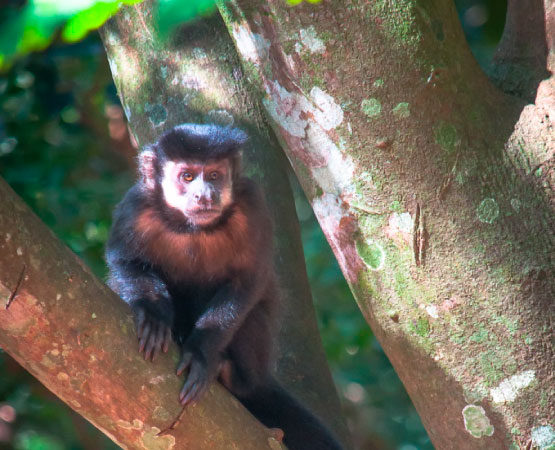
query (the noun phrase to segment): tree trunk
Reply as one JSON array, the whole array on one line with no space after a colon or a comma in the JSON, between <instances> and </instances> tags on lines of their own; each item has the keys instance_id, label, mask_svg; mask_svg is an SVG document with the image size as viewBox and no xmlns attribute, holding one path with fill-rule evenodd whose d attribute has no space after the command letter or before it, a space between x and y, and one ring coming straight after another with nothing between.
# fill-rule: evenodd
<instances>
[{"instance_id":1,"label":"tree trunk","mask_svg":"<svg viewBox=\"0 0 555 450\"><path fill-rule=\"evenodd\" d=\"M137 350L135 332L127 306L93 276L72 253L59 243L4 183L0 186L0 236L5 236L0 257L0 298L12 301L8 309L0 309L0 346L64 401L125 449L182 448L238 449L285 448L216 383L199 403L187 409L179 425L168 435L157 437L177 416L180 410L177 398L182 380L174 375L178 352L172 351L154 364L143 362ZM160 39L152 24L152 1L126 8L106 25L102 33L115 81L135 139L141 145L151 142L165 129L182 122L212 122L237 125L247 130L251 138L246 157L246 173L263 184L276 227L276 266L281 283L284 316L278 339L277 377L298 397L327 422L344 441L348 440L337 397L325 359L317 328L305 269L299 230L283 157L256 104L250 99L231 40L220 17L205 19L183 28L173 42ZM24 266L21 284L17 282Z\"/></svg>"},{"instance_id":2,"label":"tree trunk","mask_svg":"<svg viewBox=\"0 0 555 450\"><path fill-rule=\"evenodd\" d=\"M326 0L293 8L280 0L234 0L218 4L249 78L263 100L263 104L310 201L360 307L404 383L437 449L471 449L547 448L555 443L554 359L554 223L553 219L555 84L552 77L537 83L554 70L555 13L552 1L509 1L508 25L494 65L497 85L516 96L510 96L491 84L470 53L452 2ZM535 104L525 104L532 90Z\"/></svg>"}]
</instances>

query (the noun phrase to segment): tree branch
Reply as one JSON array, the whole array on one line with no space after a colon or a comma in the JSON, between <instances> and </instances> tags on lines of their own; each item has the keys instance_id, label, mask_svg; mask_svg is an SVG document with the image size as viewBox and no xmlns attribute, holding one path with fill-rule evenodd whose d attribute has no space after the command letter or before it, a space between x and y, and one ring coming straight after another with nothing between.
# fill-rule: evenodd
<instances>
[{"instance_id":1,"label":"tree branch","mask_svg":"<svg viewBox=\"0 0 555 450\"><path fill-rule=\"evenodd\" d=\"M279 448L270 446L271 433L252 418L248 412L221 387L215 383L200 403L186 411L181 425L169 435L161 437L155 436L170 424L180 411L177 395L181 381L175 374L176 348L153 364L143 361L136 349L136 334L128 306L97 279L79 259L52 234L4 182L0 179L0 231L1 241L0 266L0 331L0 346L55 394L125 449L164 448L204 448L229 449L233 444L245 449ZM23 280L9 309L5 308L23 264L27 267Z\"/></svg>"},{"instance_id":2,"label":"tree branch","mask_svg":"<svg viewBox=\"0 0 555 450\"><path fill-rule=\"evenodd\" d=\"M496 83L503 91L520 97L530 102L534 101L539 82L549 76L549 72L555 69L553 57L548 58L554 47L553 42L555 38L555 13L553 9L553 2L540 0L509 0L506 21L503 35L495 54L492 67L492 76ZM546 30L551 30L547 34Z\"/></svg>"}]
</instances>

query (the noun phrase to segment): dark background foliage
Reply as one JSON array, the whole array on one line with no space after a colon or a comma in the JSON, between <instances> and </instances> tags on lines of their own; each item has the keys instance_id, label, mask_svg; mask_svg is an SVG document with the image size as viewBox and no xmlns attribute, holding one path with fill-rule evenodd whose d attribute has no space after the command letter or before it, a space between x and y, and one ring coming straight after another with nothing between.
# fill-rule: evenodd
<instances>
[{"instance_id":1,"label":"dark background foliage","mask_svg":"<svg viewBox=\"0 0 555 450\"><path fill-rule=\"evenodd\" d=\"M135 151L130 142L123 113L114 88L103 49L97 34L93 33L80 43L71 45L58 42L42 52L29 55L15 63L9 71L0 77L0 174L54 232L100 276L104 278L106 271L102 256L114 206L132 182ZM301 222L306 261L324 344L356 445L362 450L374 442L382 448L401 450L427 450L433 448L400 382L357 307L307 202L297 184L293 181L298 215ZM100 450L117 448L114 444L53 396L0 349L0 450ZM469 42L477 59L486 68L505 21L506 0L457 0L457 8Z\"/></svg>"}]
</instances>

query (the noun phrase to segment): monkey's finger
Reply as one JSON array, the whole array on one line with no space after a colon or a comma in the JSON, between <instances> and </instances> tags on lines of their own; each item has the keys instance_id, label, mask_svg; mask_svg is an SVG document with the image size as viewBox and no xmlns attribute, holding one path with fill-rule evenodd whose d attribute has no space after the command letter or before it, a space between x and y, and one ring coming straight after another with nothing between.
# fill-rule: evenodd
<instances>
[{"instance_id":1,"label":"monkey's finger","mask_svg":"<svg viewBox=\"0 0 555 450\"><path fill-rule=\"evenodd\" d=\"M192 352L185 352L182 354L182 358L180 363L177 369L177 375L180 376L189 366L191 362L193 356Z\"/></svg>"},{"instance_id":2,"label":"monkey's finger","mask_svg":"<svg viewBox=\"0 0 555 450\"><path fill-rule=\"evenodd\" d=\"M171 328L169 327L165 327L163 346L163 350L165 354L166 353L168 352L171 340Z\"/></svg>"},{"instance_id":3,"label":"monkey's finger","mask_svg":"<svg viewBox=\"0 0 555 450\"><path fill-rule=\"evenodd\" d=\"M197 397L199 388L201 389L205 379L206 378L203 366L197 362L192 362L190 370L186 380L180 394L180 399L183 406L189 404L193 399Z\"/></svg>"},{"instance_id":4,"label":"monkey's finger","mask_svg":"<svg viewBox=\"0 0 555 450\"><path fill-rule=\"evenodd\" d=\"M157 323L153 323L151 327L151 331L145 345L145 360L153 360L154 354L156 348L157 342L156 342L159 325Z\"/></svg>"},{"instance_id":5,"label":"monkey's finger","mask_svg":"<svg viewBox=\"0 0 555 450\"><path fill-rule=\"evenodd\" d=\"M144 326L139 344L139 352L143 353L144 351L145 345L148 338L150 334L151 326L151 322L146 320L146 324Z\"/></svg>"},{"instance_id":6,"label":"monkey's finger","mask_svg":"<svg viewBox=\"0 0 555 450\"><path fill-rule=\"evenodd\" d=\"M138 336L142 334L143 328L145 324L146 318L146 314L144 309L142 308L137 308L136 313L136 322L137 332Z\"/></svg>"},{"instance_id":7,"label":"monkey's finger","mask_svg":"<svg viewBox=\"0 0 555 450\"><path fill-rule=\"evenodd\" d=\"M187 383L182 389L179 397L181 405L184 406L187 404L186 400L185 400L188 395L190 389L193 388L196 384L197 383L193 383L192 386L188 386ZM187 386L187 391L186 389Z\"/></svg>"},{"instance_id":8,"label":"monkey's finger","mask_svg":"<svg viewBox=\"0 0 555 450\"><path fill-rule=\"evenodd\" d=\"M161 352L164 341L165 326L161 321L158 325L158 327L156 335L154 342L154 347L153 345L151 360L154 361L158 354Z\"/></svg>"},{"instance_id":9,"label":"monkey's finger","mask_svg":"<svg viewBox=\"0 0 555 450\"><path fill-rule=\"evenodd\" d=\"M207 386L206 380L202 382L197 382L195 386L189 392L188 396L183 400L185 405L193 403L200 399L206 390Z\"/></svg>"},{"instance_id":10,"label":"monkey's finger","mask_svg":"<svg viewBox=\"0 0 555 450\"><path fill-rule=\"evenodd\" d=\"M206 379L204 377L200 377L200 379L192 384L188 390L188 391L182 398L180 403L184 406L190 404L194 402L202 396L206 389L207 385Z\"/></svg>"}]
</instances>

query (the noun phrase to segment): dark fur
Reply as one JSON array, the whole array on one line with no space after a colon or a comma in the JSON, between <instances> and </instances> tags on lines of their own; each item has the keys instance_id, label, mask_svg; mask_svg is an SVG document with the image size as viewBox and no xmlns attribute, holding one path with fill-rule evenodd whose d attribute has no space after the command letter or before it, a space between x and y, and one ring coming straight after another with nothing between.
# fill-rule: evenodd
<instances>
[{"instance_id":1,"label":"dark fur","mask_svg":"<svg viewBox=\"0 0 555 450\"><path fill-rule=\"evenodd\" d=\"M284 429L284 441L290 450L336 450L342 448L321 423L282 388L271 375L272 351L279 298L272 258L273 234L271 221L261 192L253 182L234 171L233 200L216 222L206 227L191 227L182 213L166 206L160 187L160 163L166 160L228 158L238 165L239 150L247 138L242 131L210 125L182 125L163 134L158 143L148 148L150 168L142 168L141 173L156 180L139 180L128 192L114 212L114 221L105 255L110 269L109 285L132 307L136 314L143 314L153 328L171 327L174 339L181 345L183 358L179 368L189 368L182 394L186 404L197 399L216 376L258 418L268 427ZM139 336L147 336L143 342L157 342L159 349L162 341L139 326ZM145 351L145 357L156 354Z\"/></svg>"}]
</instances>

